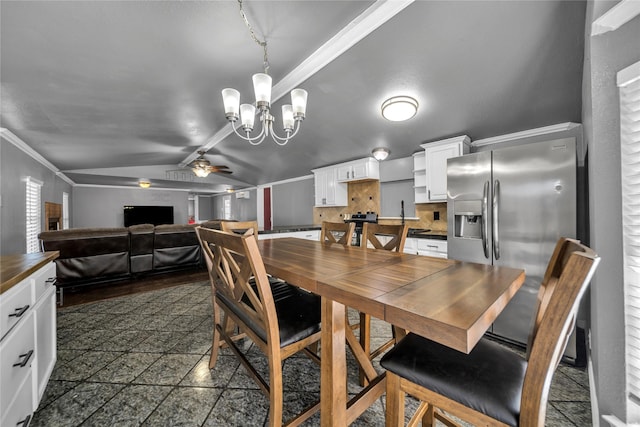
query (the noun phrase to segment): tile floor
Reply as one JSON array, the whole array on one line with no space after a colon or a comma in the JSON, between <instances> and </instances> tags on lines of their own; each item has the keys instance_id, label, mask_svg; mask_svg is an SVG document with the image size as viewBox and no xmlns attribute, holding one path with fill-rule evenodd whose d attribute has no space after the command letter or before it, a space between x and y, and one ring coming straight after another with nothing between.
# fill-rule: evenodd
<instances>
[{"instance_id":1,"label":"tile floor","mask_svg":"<svg viewBox=\"0 0 640 427\"><path fill-rule=\"evenodd\" d=\"M209 282L198 282L165 289L59 309L58 314L58 360L40 405L32 420L32 427L80 426L265 426L268 412L268 401L228 349L222 350L214 371L208 369L212 324ZM572 367L561 365L554 378L547 416L547 426L591 426L591 412L587 373ZM319 397L319 368L304 356L294 356L284 363L285 415L290 417ZM360 426L379 426L384 424L384 400L381 399L351 425ZM349 354L349 394L357 394L357 371L353 359ZM390 329L381 322L374 322L372 338L382 342ZM265 358L254 346L244 345L246 353L266 370ZM317 414L304 425L314 426L320 424Z\"/></svg>"}]
</instances>

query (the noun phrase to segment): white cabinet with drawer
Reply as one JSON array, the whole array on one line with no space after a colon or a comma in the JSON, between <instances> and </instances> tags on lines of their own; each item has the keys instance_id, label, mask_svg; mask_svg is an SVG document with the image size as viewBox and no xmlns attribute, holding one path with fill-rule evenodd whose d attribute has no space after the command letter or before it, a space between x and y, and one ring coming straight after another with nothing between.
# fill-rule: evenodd
<instances>
[{"instance_id":1,"label":"white cabinet with drawer","mask_svg":"<svg viewBox=\"0 0 640 427\"><path fill-rule=\"evenodd\" d=\"M447 240L425 239L417 239L417 253L420 255L436 257L443 258L447 258Z\"/></svg>"},{"instance_id":2,"label":"white cabinet with drawer","mask_svg":"<svg viewBox=\"0 0 640 427\"><path fill-rule=\"evenodd\" d=\"M279 233L259 234L259 240L275 239L280 238L292 237L296 238L319 241L320 234L320 230L310 230L306 231L286 232Z\"/></svg>"},{"instance_id":3,"label":"white cabinet with drawer","mask_svg":"<svg viewBox=\"0 0 640 427\"><path fill-rule=\"evenodd\" d=\"M32 413L38 406L56 361L55 263L47 262L24 279L0 293L0 379L0 426L28 426Z\"/></svg>"}]
</instances>

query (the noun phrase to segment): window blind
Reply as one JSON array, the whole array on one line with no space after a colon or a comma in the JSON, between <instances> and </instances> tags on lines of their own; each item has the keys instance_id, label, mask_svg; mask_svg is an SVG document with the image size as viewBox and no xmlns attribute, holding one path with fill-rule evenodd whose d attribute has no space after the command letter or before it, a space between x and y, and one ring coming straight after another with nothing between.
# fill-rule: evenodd
<instances>
[{"instance_id":1,"label":"window blind","mask_svg":"<svg viewBox=\"0 0 640 427\"><path fill-rule=\"evenodd\" d=\"M69 194L65 192L63 192L62 215L63 216L62 227L64 229L69 229Z\"/></svg>"},{"instance_id":2,"label":"window blind","mask_svg":"<svg viewBox=\"0 0 640 427\"><path fill-rule=\"evenodd\" d=\"M621 82L619 77L620 105L621 151L622 210L623 240L623 264L625 307L625 333L626 387L630 405L640 405L640 68L637 63L635 69L636 76L626 74L627 80Z\"/></svg>"},{"instance_id":3,"label":"window blind","mask_svg":"<svg viewBox=\"0 0 640 427\"><path fill-rule=\"evenodd\" d=\"M42 183L28 177L26 181L26 253L35 253L40 251L38 243L38 235L41 230L41 191Z\"/></svg>"}]
</instances>

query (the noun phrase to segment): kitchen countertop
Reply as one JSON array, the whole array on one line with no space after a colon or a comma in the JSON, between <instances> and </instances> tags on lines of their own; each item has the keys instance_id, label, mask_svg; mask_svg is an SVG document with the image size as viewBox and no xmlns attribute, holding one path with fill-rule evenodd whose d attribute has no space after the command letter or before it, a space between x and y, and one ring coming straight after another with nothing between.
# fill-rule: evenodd
<instances>
[{"instance_id":1,"label":"kitchen countertop","mask_svg":"<svg viewBox=\"0 0 640 427\"><path fill-rule=\"evenodd\" d=\"M264 230L266 229L261 229L257 232L260 234L270 234L290 232L294 232L316 230L320 230L322 225L289 225L287 226L275 226L270 229Z\"/></svg>"},{"instance_id":2,"label":"kitchen countertop","mask_svg":"<svg viewBox=\"0 0 640 427\"><path fill-rule=\"evenodd\" d=\"M435 239L433 240L447 240L447 231L438 231L427 229L416 229L410 228L407 237L410 238Z\"/></svg>"},{"instance_id":3,"label":"kitchen countertop","mask_svg":"<svg viewBox=\"0 0 640 427\"><path fill-rule=\"evenodd\" d=\"M289 225L287 226L275 226L268 230L262 229L259 230L259 234L270 234L305 231L316 230L320 230L322 225ZM447 231L438 231L427 229L418 229L410 228L407 237L412 238L432 239L439 240L447 240Z\"/></svg>"},{"instance_id":4,"label":"kitchen countertop","mask_svg":"<svg viewBox=\"0 0 640 427\"><path fill-rule=\"evenodd\" d=\"M59 251L52 251L50 252L12 255L0 257L0 294L5 292L43 266L59 257Z\"/></svg>"}]
</instances>

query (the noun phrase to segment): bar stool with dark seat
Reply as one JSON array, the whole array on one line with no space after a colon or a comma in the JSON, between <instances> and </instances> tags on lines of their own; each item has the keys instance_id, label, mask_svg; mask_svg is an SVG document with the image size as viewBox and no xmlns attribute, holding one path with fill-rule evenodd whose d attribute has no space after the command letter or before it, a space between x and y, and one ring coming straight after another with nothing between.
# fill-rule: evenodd
<instances>
[{"instance_id":1,"label":"bar stool with dark seat","mask_svg":"<svg viewBox=\"0 0 640 427\"><path fill-rule=\"evenodd\" d=\"M307 348L320 340L320 325L321 321L320 298L285 282L270 283L258 247L257 240L251 229L243 235L197 227L197 233L203 249L212 287L214 328L212 348L209 367L214 368L217 360L219 344L221 338L238 357L256 383L269 399L269 426L281 426L283 417L283 389L282 366L284 359L302 351L319 365L319 357ZM269 384L234 343L238 339L247 337L268 357L269 373ZM306 409L289 422L296 424L303 422L319 409L319 401ZM239 329L241 335L235 334L235 324Z\"/></svg>"},{"instance_id":2,"label":"bar stool with dark seat","mask_svg":"<svg viewBox=\"0 0 640 427\"><path fill-rule=\"evenodd\" d=\"M555 248L539 290L536 314L529 340L526 358L486 338L481 339L468 355L410 333L382 358L381 364L387 371L387 393L386 426L404 425L404 394L409 393L422 403L408 425L417 425L421 418L423 426L433 426L437 418L449 426L459 425L446 416L442 411L477 425L543 427L545 422L548 394L554 372L564 352L570 334L574 327L579 303L600 260L593 250L572 239L561 238Z\"/></svg>"}]
</instances>

